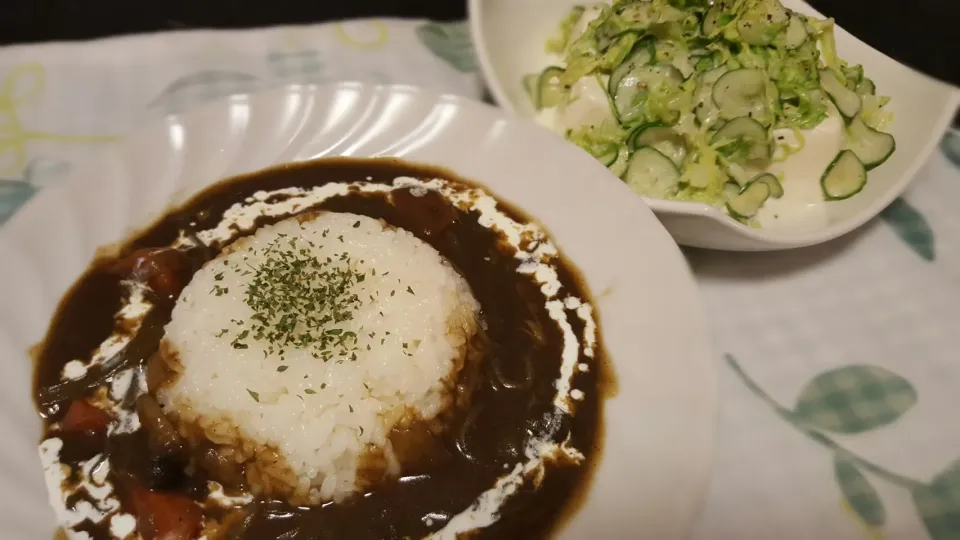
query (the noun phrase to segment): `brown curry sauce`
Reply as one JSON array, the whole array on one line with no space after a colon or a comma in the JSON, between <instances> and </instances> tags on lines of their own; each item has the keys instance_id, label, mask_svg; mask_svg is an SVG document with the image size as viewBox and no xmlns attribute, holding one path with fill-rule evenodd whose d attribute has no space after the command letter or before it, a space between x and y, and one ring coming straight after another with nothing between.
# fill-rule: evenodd
<instances>
[{"instance_id":1,"label":"brown curry sauce","mask_svg":"<svg viewBox=\"0 0 960 540\"><path fill-rule=\"evenodd\" d=\"M412 233L438 250L465 277L481 307L491 345L487 348L472 401L469 430L454 424L448 434L463 433L459 445L452 434L441 443L450 459L427 461L395 480L389 480L343 502L312 507L294 507L280 501L260 500L232 512L208 506L206 516L237 523L227 539L383 539L418 538L442 528L451 517L466 509L510 467L523 460L523 448L536 423L553 411L554 383L559 372L562 341L559 329L546 311L537 284L516 272L518 262L496 234L433 192L418 198L403 190L393 190L392 202L380 194L354 193L329 199L311 209L351 212L385 220ZM331 182L367 181L390 184L396 177L441 178L467 183L448 171L394 160L332 159L280 167L215 184L122 245L117 254L98 258L64 297L37 356L35 396L49 435L64 439L61 462L72 466L101 453L111 460L110 480L120 493L124 511L135 513L130 491L131 484L185 494L198 501L206 499L206 477L201 467L190 467L191 474L153 457L143 428L129 435L50 432L50 425L64 417L69 402L92 395L95 389L82 384L64 385L53 395L43 389L58 384L63 366L72 359L89 357L114 330L114 316L122 304L121 276L115 271L117 262L137 250L170 246L179 236L216 227L226 209L259 191L295 186L309 188ZM560 439L570 434L573 445L588 457L580 466L551 465L540 488L535 490L528 484L505 504L496 523L471 535L475 538L549 538L584 493L600 452L604 393L612 382L599 337L594 359L580 358L591 366L588 372L577 372L573 383L586 394L573 416L566 416ZM176 296L165 298L154 298L155 307L125 352L125 366L142 364L157 348ZM556 263L563 290L590 301L581 280L570 264ZM199 266L216 255L218 250L200 247L186 253L190 268L181 268L182 287ZM111 538L107 524L84 523L74 529L87 531L95 540ZM530 221L501 201L498 207L517 221ZM541 329L544 339L537 345L527 329L532 323ZM583 323L577 316L568 318L576 334L582 337ZM258 227L290 217L259 218Z\"/></svg>"}]
</instances>

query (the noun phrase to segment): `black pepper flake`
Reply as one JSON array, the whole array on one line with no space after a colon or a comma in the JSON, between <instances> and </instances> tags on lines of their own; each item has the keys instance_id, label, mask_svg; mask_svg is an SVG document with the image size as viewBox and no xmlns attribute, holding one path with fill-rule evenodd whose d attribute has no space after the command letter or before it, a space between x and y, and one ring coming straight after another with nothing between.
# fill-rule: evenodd
<instances>
[{"instance_id":1,"label":"black pepper flake","mask_svg":"<svg viewBox=\"0 0 960 540\"><path fill-rule=\"evenodd\" d=\"M307 394L311 395L316 394L316 393L317 392L312 389L309 388L304 390L304 393Z\"/></svg>"},{"instance_id":2,"label":"black pepper flake","mask_svg":"<svg viewBox=\"0 0 960 540\"><path fill-rule=\"evenodd\" d=\"M277 372L281 372L281 373L287 370L288 368L288 366L282 365L277 367Z\"/></svg>"},{"instance_id":3,"label":"black pepper flake","mask_svg":"<svg viewBox=\"0 0 960 540\"><path fill-rule=\"evenodd\" d=\"M413 290L409 285L406 290L409 294L414 295L415 295L414 291Z\"/></svg>"},{"instance_id":4,"label":"black pepper flake","mask_svg":"<svg viewBox=\"0 0 960 540\"><path fill-rule=\"evenodd\" d=\"M361 223L359 220L353 224L353 228L359 228L359 227Z\"/></svg>"},{"instance_id":5,"label":"black pepper flake","mask_svg":"<svg viewBox=\"0 0 960 540\"><path fill-rule=\"evenodd\" d=\"M247 391L254 400L255 401L259 403L260 402L259 397L259 393L253 391L249 389L247 389Z\"/></svg>"}]
</instances>

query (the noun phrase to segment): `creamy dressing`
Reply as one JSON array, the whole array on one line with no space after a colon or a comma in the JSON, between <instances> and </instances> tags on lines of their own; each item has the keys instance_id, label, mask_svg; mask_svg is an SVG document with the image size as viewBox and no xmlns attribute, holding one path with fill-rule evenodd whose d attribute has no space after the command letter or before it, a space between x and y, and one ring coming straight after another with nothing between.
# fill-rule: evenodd
<instances>
[{"instance_id":1,"label":"creamy dressing","mask_svg":"<svg viewBox=\"0 0 960 540\"><path fill-rule=\"evenodd\" d=\"M813 129L801 131L805 144L802 150L789 156L785 161L772 163L768 170L780 178L784 193L780 199L769 198L757 214L757 221L764 227L808 229L826 226L829 219L825 200L820 185L820 180L827 167L843 148L845 143L845 129L843 121L835 107L831 103L829 116ZM795 147L800 143L792 130L782 129L774 132L774 141Z\"/></svg>"},{"instance_id":2,"label":"creamy dressing","mask_svg":"<svg viewBox=\"0 0 960 540\"><path fill-rule=\"evenodd\" d=\"M586 31L589 25L601 15L603 10L607 6L603 3L597 3L585 8L584 12L575 25L571 28L570 43L571 43L583 35Z\"/></svg>"},{"instance_id":3,"label":"creamy dressing","mask_svg":"<svg viewBox=\"0 0 960 540\"><path fill-rule=\"evenodd\" d=\"M535 120L542 125L562 135L568 130L587 125L598 125L605 121L615 121L605 89L608 77L604 74L599 80L595 77L585 77L576 82L570 89L571 99L569 103L563 106L538 111ZM585 33L590 23L597 19L602 13L605 4L594 4L586 8L583 14L571 30L569 44L573 42ZM562 55L550 54L550 65L563 65L564 59Z\"/></svg>"},{"instance_id":4,"label":"creamy dressing","mask_svg":"<svg viewBox=\"0 0 960 540\"><path fill-rule=\"evenodd\" d=\"M800 131L805 143L802 150L791 155L784 161L774 162L765 170L780 177L785 194L779 199L769 198L755 218L762 227L777 228L812 229L827 225L829 220L827 208L820 186L820 179L829 164L844 147L845 128L842 119L831 103L830 115L815 128ZM541 125L563 136L567 131L586 125L597 125L605 120L614 121L605 91L594 77L586 77L574 85L579 98L569 104L539 111L535 119ZM800 143L792 129L779 129L774 132L774 142L795 147Z\"/></svg>"},{"instance_id":5,"label":"creamy dressing","mask_svg":"<svg viewBox=\"0 0 960 540\"><path fill-rule=\"evenodd\" d=\"M553 108L543 109L537 113L536 121L542 125L560 134L564 134L568 131L585 126L597 126L607 122L616 122L604 86L606 77L597 77L588 76L581 79L572 85L570 102Z\"/></svg>"},{"instance_id":6,"label":"creamy dressing","mask_svg":"<svg viewBox=\"0 0 960 540\"><path fill-rule=\"evenodd\" d=\"M820 179L829 164L845 146L845 130L843 121L833 103L828 103L829 115L820 125L800 132L806 143L802 150L789 156L786 160L772 163L765 171L778 175L785 193L780 199L769 198L757 214L756 220L759 225L766 228L808 230L827 226L829 219L827 205L820 187ZM605 88L607 77L585 76L571 86L571 99L569 103L538 111L534 118L537 123L561 135L584 126L598 125L605 121L615 121ZM600 15L603 5L593 5L586 10L571 32L571 43L585 31L588 25ZM774 143L796 146L800 143L792 129L781 129L774 132ZM565 66L563 55L551 55L550 65ZM673 64L683 73L691 71L691 66Z\"/></svg>"}]
</instances>

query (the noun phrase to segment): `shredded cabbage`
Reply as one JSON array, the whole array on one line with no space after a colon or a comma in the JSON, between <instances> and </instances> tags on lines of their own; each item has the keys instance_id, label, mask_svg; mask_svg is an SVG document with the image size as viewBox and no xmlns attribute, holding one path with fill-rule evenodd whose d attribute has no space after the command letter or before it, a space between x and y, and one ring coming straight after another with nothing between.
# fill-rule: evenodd
<instances>
[{"instance_id":1,"label":"shredded cabbage","mask_svg":"<svg viewBox=\"0 0 960 540\"><path fill-rule=\"evenodd\" d=\"M745 67L765 74L766 84L742 93L751 117L763 124L771 148L777 148L767 162L780 161L804 148L803 131L818 126L831 112L830 99L821 87L820 71L828 68L842 84L861 97L861 118L870 128L881 129L891 122L891 115L883 109L889 99L873 95L873 85L859 65L850 66L837 55L833 19L820 20L790 11L777 0L619 0L610 5L597 5L588 9L577 7L561 22L558 34L547 43L547 50L563 57L563 71L549 91L567 91L584 76L597 77L617 118L600 124L567 129L564 137L596 156L606 158L630 146L630 134L636 127L656 122L673 128L686 145L685 160L679 165L680 185L674 198L723 206L725 185L734 177L742 186L746 171L763 170L764 164L747 162L752 143L746 139L725 140L712 145L713 134L724 125L724 118L717 115L712 85L727 72ZM776 143L772 134L776 129L792 129L798 144ZM624 63L652 42L653 56L647 64ZM657 74L673 69L673 76ZM586 27L582 33L574 37L574 31ZM559 100L561 108L571 100ZM787 31L792 24L794 32L788 36Z\"/></svg>"},{"instance_id":2,"label":"shredded cabbage","mask_svg":"<svg viewBox=\"0 0 960 540\"><path fill-rule=\"evenodd\" d=\"M582 6L575 6L561 23L557 35L547 41L546 47L546 51L550 53L561 54L565 51L569 43L573 29L580 20L585 12L586 8Z\"/></svg>"},{"instance_id":3,"label":"shredded cabbage","mask_svg":"<svg viewBox=\"0 0 960 540\"><path fill-rule=\"evenodd\" d=\"M598 125L586 125L571 129L564 135L568 140L579 146L596 157L603 155L608 152L611 146L615 148L619 146L627 135L626 131L615 122L603 122Z\"/></svg>"}]
</instances>

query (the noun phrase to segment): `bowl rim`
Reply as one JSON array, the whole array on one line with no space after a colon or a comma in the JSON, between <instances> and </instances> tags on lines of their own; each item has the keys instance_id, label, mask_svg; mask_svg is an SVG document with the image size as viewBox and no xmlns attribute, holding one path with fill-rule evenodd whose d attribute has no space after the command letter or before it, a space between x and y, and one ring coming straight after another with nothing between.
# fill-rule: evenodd
<instances>
[{"instance_id":1,"label":"bowl rim","mask_svg":"<svg viewBox=\"0 0 960 540\"><path fill-rule=\"evenodd\" d=\"M880 194L864 209L852 216L822 228L806 232L770 232L775 229L752 228L732 219L717 208L704 203L658 199L643 196L639 197L659 216L692 216L709 219L746 238L766 245L755 247L749 250L801 248L826 242L844 235L860 227L875 217L898 197L904 193L938 146L943 133L947 131L954 117L960 110L960 88L951 87L914 70L915 75L945 86L950 92L942 110L939 121L930 128L932 135L900 177L890 188ZM511 115L519 117L513 103L509 98L500 79L497 74L487 49L483 29L484 25L481 5L484 0L468 0L467 9L469 28L483 81L497 105ZM741 251L745 248L734 249L724 248L731 251Z\"/></svg>"}]
</instances>

